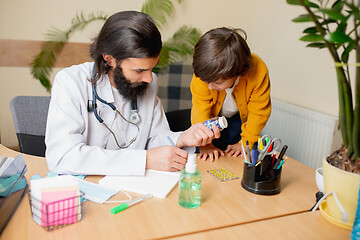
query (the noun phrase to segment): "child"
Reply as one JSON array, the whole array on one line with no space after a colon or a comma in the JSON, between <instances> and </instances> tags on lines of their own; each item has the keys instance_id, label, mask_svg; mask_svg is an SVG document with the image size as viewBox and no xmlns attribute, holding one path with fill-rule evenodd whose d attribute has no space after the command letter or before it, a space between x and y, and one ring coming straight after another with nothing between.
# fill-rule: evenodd
<instances>
[{"instance_id":1,"label":"child","mask_svg":"<svg viewBox=\"0 0 360 240\"><path fill-rule=\"evenodd\" d=\"M249 141L250 149L257 140L271 113L270 84L267 67L260 57L252 53L243 37L237 32L241 31L246 37L246 33L240 29L231 29L223 27L211 30L204 34L196 45L194 50L193 63L194 75L191 83L192 101L193 105L191 113L191 118L192 124L198 123L217 116L226 116L228 123L228 127L221 132L221 138L213 140L211 144L201 148L198 157L204 160L208 159L211 161L225 155L237 157L241 152L241 138L244 145Z\"/></svg>"}]
</instances>

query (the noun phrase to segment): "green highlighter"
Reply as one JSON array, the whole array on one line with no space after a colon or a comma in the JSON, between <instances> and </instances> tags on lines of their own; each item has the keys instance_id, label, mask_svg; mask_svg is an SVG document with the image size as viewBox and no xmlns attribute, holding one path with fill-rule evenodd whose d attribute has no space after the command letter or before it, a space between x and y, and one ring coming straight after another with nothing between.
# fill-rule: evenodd
<instances>
[{"instance_id":1,"label":"green highlighter","mask_svg":"<svg viewBox=\"0 0 360 240\"><path fill-rule=\"evenodd\" d=\"M125 210L129 207L142 201L148 199L152 197L152 194L148 193L148 194L141 196L127 202L121 204L111 209L110 212L113 214L115 214L121 211Z\"/></svg>"}]
</instances>

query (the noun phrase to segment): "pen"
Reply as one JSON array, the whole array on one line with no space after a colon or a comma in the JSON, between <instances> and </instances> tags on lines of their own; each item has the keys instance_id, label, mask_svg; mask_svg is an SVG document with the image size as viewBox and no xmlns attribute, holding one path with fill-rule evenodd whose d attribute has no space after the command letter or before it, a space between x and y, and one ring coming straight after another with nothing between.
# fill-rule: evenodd
<instances>
[{"instance_id":1,"label":"pen","mask_svg":"<svg viewBox=\"0 0 360 240\"><path fill-rule=\"evenodd\" d=\"M279 166L283 160L284 159L277 158L273 167L273 169L278 169Z\"/></svg>"},{"instance_id":2,"label":"pen","mask_svg":"<svg viewBox=\"0 0 360 240\"><path fill-rule=\"evenodd\" d=\"M251 156L252 154L252 164L255 165L257 164L258 154L257 147L257 143L254 143L252 147Z\"/></svg>"},{"instance_id":3,"label":"pen","mask_svg":"<svg viewBox=\"0 0 360 240\"><path fill-rule=\"evenodd\" d=\"M258 138L259 150L263 150L263 141L262 143L261 138Z\"/></svg>"},{"instance_id":4,"label":"pen","mask_svg":"<svg viewBox=\"0 0 360 240\"><path fill-rule=\"evenodd\" d=\"M278 167L282 161L283 160L277 159L276 158L276 163L274 164L273 169L278 169Z\"/></svg>"},{"instance_id":5,"label":"pen","mask_svg":"<svg viewBox=\"0 0 360 240\"><path fill-rule=\"evenodd\" d=\"M244 158L246 162L248 162L247 159L247 158L244 146L242 140L241 141L242 150L244 154Z\"/></svg>"},{"instance_id":6,"label":"pen","mask_svg":"<svg viewBox=\"0 0 360 240\"><path fill-rule=\"evenodd\" d=\"M244 159L243 158L243 162L249 164L251 164L251 162L249 162Z\"/></svg>"},{"instance_id":7,"label":"pen","mask_svg":"<svg viewBox=\"0 0 360 240\"><path fill-rule=\"evenodd\" d=\"M264 145L268 145L266 144L271 140L267 137L265 137Z\"/></svg>"},{"instance_id":8,"label":"pen","mask_svg":"<svg viewBox=\"0 0 360 240\"><path fill-rule=\"evenodd\" d=\"M268 149L268 152L271 152L273 147L273 143L272 142Z\"/></svg>"},{"instance_id":9,"label":"pen","mask_svg":"<svg viewBox=\"0 0 360 240\"><path fill-rule=\"evenodd\" d=\"M284 145L279 155L278 159L281 160L282 160L283 157L288 147L287 145Z\"/></svg>"},{"instance_id":10,"label":"pen","mask_svg":"<svg viewBox=\"0 0 360 240\"><path fill-rule=\"evenodd\" d=\"M251 153L249 145L249 142L250 141L246 140L246 144L249 158L249 162L252 163Z\"/></svg>"},{"instance_id":11,"label":"pen","mask_svg":"<svg viewBox=\"0 0 360 240\"><path fill-rule=\"evenodd\" d=\"M285 159L281 161L281 162L277 168L278 169L280 169L287 159L287 156Z\"/></svg>"},{"instance_id":12,"label":"pen","mask_svg":"<svg viewBox=\"0 0 360 240\"><path fill-rule=\"evenodd\" d=\"M176 146L172 140L168 135L167 138L171 145L176 147Z\"/></svg>"},{"instance_id":13,"label":"pen","mask_svg":"<svg viewBox=\"0 0 360 240\"><path fill-rule=\"evenodd\" d=\"M271 165L269 166L274 167L275 164L276 154L273 154L271 162Z\"/></svg>"},{"instance_id":14,"label":"pen","mask_svg":"<svg viewBox=\"0 0 360 240\"><path fill-rule=\"evenodd\" d=\"M121 211L125 210L129 207L142 201L148 199L152 197L152 194L148 193L148 194L142 196L121 204L111 209L110 212L113 214L115 214Z\"/></svg>"}]
</instances>

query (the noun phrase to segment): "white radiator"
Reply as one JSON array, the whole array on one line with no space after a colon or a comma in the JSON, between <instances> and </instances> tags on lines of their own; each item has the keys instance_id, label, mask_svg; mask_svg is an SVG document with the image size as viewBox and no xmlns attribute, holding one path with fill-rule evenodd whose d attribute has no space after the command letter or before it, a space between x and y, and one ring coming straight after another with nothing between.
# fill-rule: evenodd
<instances>
[{"instance_id":1,"label":"white radiator","mask_svg":"<svg viewBox=\"0 0 360 240\"><path fill-rule=\"evenodd\" d=\"M315 169L322 166L323 159L335 150L341 146L342 140L340 131L338 128L338 119L337 117L321 113L315 111L277 100L272 99L272 112L267 124L261 133L261 135L266 134L282 139L282 147L285 143L289 147L286 153L286 155L307 165Z\"/></svg>"}]
</instances>

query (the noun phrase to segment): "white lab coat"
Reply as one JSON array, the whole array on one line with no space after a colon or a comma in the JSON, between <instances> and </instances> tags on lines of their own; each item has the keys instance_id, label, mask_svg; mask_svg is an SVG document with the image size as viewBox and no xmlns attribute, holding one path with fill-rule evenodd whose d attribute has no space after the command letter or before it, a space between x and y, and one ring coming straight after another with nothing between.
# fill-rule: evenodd
<instances>
[{"instance_id":1,"label":"white lab coat","mask_svg":"<svg viewBox=\"0 0 360 240\"><path fill-rule=\"evenodd\" d=\"M157 76L153 73L153 80L144 96L138 98L137 102L139 114L141 118L139 135L134 143L126 149L113 150L105 149L108 139L113 137L106 127L95 118L94 113L87 110L88 100L92 100L92 89L89 80L92 73L93 63L85 63L64 69L56 75L52 89L51 99L47 122L45 141L47 147L46 152L46 159L50 171L90 175L145 175L146 149L170 144L165 136L169 135L175 143L180 134L171 132L168 125L160 100L157 96L158 82ZM104 75L96 88L98 95L107 102L114 103L114 98L108 76ZM116 116L115 112L109 106L97 101L97 109L100 116L111 129ZM123 121L126 141L132 139L137 133L136 127ZM125 118L129 118L131 106L129 101L125 101L119 110Z\"/></svg>"}]
</instances>

